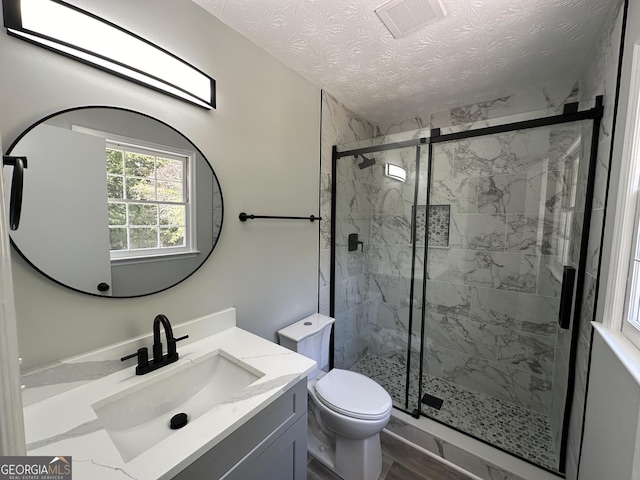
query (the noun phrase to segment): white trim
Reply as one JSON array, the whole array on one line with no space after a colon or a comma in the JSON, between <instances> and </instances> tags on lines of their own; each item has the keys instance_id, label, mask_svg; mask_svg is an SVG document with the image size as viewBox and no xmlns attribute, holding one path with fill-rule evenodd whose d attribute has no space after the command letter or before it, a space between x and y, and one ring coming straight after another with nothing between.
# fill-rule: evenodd
<instances>
[{"instance_id":1,"label":"white trim","mask_svg":"<svg viewBox=\"0 0 640 480\"><path fill-rule=\"evenodd\" d=\"M591 324L605 342L627 371L635 380L640 387L640 351L630 342L626 336L615 330L610 329L597 322L592 322Z\"/></svg>"},{"instance_id":2,"label":"white trim","mask_svg":"<svg viewBox=\"0 0 640 480\"><path fill-rule=\"evenodd\" d=\"M636 347L640 349L640 331L637 326L630 322L625 318L623 318L621 324L621 331ZM617 330L620 331L620 329Z\"/></svg>"},{"instance_id":3,"label":"white trim","mask_svg":"<svg viewBox=\"0 0 640 480\"><path fill-rule=\"evenodd\" d=\"M139 257L131 256L119 258L111 258L111 265L123 265L147 263L152 263L160 261L164 261L181 259L195 257L200 254L200 251L195 251L172 253L164 253L152 255L141 256Z\"/></svg>"},{"instance_id":4,"label":"white trim","mask_svg":"<svg viewBox=\"0 0 640 480\"><path fill-rule=\"evenodd\" d=\"M5 209L5 196L3 192L2 168L0 168L0 314L0 456L21 456L26 454L22 399L21 400L19 359L16 320L14 302L10 251Z\"/></svg>"},{"instance_id":5,"label":"white trim","mask_svg":"<svg viewBox=\"0 0 640 480\"><path fill-rule=\"evenodd\" d=\"M633 55L629 108L627 115L622 158L619 180L618 192L616 200L611 252L608 260L602 263L608 265L606 278L609 280L605 285L603 324L612 330L621 331L625 312L625 301L630 259L634 237L634 229L636 213L638 182L640 175L640 161L632 161L640 155L640 136L638 132L640 128L640 47L636 42Z\"/></svg>"}]
</instances>

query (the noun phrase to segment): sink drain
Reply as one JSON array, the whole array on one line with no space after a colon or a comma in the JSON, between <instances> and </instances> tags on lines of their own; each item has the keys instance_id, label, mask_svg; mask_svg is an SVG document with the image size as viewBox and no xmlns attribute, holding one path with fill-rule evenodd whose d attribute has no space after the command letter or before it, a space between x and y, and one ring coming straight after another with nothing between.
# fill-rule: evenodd
<instances>
[{"instance_id":1,"label":"sink drain","mask_svg":"<svg viewBox=\"0 0 640 480\"><path fill-rule=\"evenodd\" d=\"M178 413L171 418L170 423L170 428L173 429L179 429L185 426L188 422L188 417L186 413Z\"/></svg>"}]
</instances>

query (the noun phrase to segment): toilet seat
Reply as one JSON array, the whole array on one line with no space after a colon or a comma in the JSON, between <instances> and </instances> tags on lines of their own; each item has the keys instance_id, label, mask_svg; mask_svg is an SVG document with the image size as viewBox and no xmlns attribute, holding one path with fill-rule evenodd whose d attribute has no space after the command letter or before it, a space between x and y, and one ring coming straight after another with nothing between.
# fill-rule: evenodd
<instances>
[{"instance_id":1,"label":"toilet seat","mask_svg":"<svg viewBox=\"0 0 640 480\"><path fill-rule=\"evenodd\" d=\"M392 405L391 397L386 390L373 380L356 372L339 369L333 369L316 382L314 389L317 397L325 406L336 412L349 417L365 420L380 420L389 415Z\"/></svg>"}]
</instances>

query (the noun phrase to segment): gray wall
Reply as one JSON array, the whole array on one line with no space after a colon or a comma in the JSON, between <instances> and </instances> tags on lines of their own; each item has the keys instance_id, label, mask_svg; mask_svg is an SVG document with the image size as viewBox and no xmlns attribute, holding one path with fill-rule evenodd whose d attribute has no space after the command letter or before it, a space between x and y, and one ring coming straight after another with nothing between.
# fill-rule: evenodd
<instances>
[{"instance_id":1,"label":"gray wall","mask_svg":"<svg viewBox=\"0 0 640 480\"><path fill-rule=\"evenodd\" d=\"M204 152L219 177L225 201L225 217L221 238L212 256L193 277L166 292L136 299L103 299L79 294L56 285L33 271L17 254L12 255L20 349L26 369L149 332L154 315L164 313L176 323L231 306L238 308L238 325L274 341L276 329L318 310L318 223L261 221L241 223L237 215L242 211L259 214L298 215L318 214L320 123L320 90L187 0L111 0L76 0L71 3L125 27L192 63L217 80L218 110L208 111L145 88L1 33L0 56L5 74L0 79L0 131L6 147L29 125L52 112L80 105L112 105L137 110L173 125Z\"/></svg>"},{"instance_id":2,"label":"gray wall","mask_svg":"<svg viewBox=\"0 0 640 480\"><path fill-rule=\"evenodd\" d=\"M621 359L625 358L626 362L637 363L639 359L637 350L633 352L634 346L629 345L630 351L626 351L617 346L615 354L609 342L617 342L616 333L595 331L593 338L591 376L587 401L587 418L585 422L585 436L580 464L580 480L600 480L605 478L626 479L637 479L639 474L640 458L638 458L638 428L640 396L640 387L636 371L633 375Z\"/></svg>"}]
</instances>

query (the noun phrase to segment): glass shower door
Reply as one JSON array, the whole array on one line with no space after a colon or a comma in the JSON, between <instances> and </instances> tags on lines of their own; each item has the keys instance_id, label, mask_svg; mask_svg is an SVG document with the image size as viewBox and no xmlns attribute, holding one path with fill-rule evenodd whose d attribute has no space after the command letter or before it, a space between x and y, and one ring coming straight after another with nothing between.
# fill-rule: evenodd
<instances>
[{"instance_id":1,"label":"glass shower door","mask_svg":"<svg viewBox=\"0 0 640 480\"><path fill-rule=\"evenodd\" d=\"M444 141L432 138L431 155L420 155L420 170L431 170L427 185L419 185L418 192L425 194L415 207L423 221L415 224L425 232L424 252L428 280L425 287L423 344L421 373L409 375L422 381L411 390L419 390L421 413L547 469L557 471L568 378L570 332L558 326L563 280L571 269L579 269L592 120ZM563 284L574 286L573 276Z\"/></svg>"},{"instance_id":2,"label":"glass shower door","mask_svg":"<svg viewBox=\"0 0 640 480\"><path fill-rule=\"evenodd\" d=\"M408 374L414 370L409 368L412 361L419 365L421 310L416 313L416 305L420 308L422 302L411 301L414 289L413 272L412 218L416 183L416 147L395 148L391 146L379 151L355 155L339 156L335 161L334 224L334 275L333 314L335 321L334 367L359 371L380 383L392 396L395 407L407 411L409 398L414 404L411 409L416 407L417 391L408 396ZM394 177L387 175L387 165L401 168ZM420 262L420 272L424 264Z\"/></svg>"}]
</instances>

